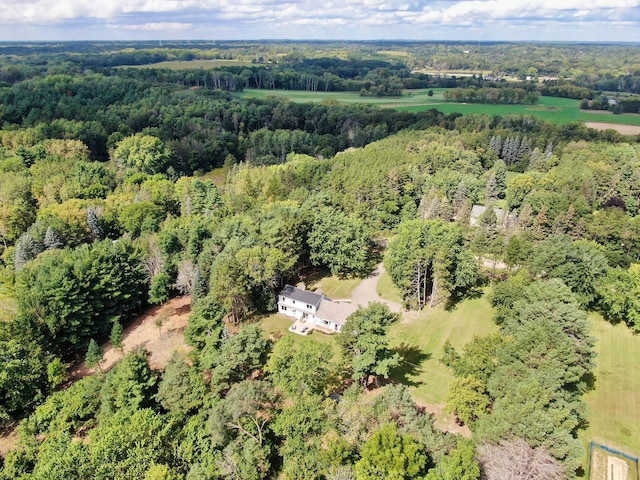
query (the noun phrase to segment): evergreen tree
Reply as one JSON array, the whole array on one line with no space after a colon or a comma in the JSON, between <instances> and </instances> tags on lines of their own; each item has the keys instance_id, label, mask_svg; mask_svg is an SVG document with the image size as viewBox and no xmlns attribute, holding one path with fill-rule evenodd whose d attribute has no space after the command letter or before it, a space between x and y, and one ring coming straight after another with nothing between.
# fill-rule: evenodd
<instances>
[{"instance_id":1,"label":"evergreen tree","mask_svg":"<svg viewBox=\"0 0 640 480\"><path fill-rule=\"evenodd\" d=\"M123 354L123 349L124 331L121 322L114 322L110 335L109 339L112 347L118 350Z\"/></svg>"},{"instance_id":2,"label":"evergreen tree","mask_svg":"<svg viewBox=\"0 0 640 480\"><path fill-rule=\"evenodd\" d=\"M98 217L97 210L93 207L88 207L86 211L87 217L87 224L91 232L92 237L96 240L103 240L104 236L100 218Z\"/></svg>"},{"instance_id":3,"label":"evergreen tree","mask_svg":"<svg viewBox=\"0 0 640 480\"><path fill-rule=\"evenodd\" d=\"M85 360L85 365L89 368L93 368L97 366L101 373L102 371L100 364L103 358L103 351L94 339L91 339L86 353Z\"/></svg>"},{"instance_id":4,"label":"evergreen tree","mask_svg":"<svg viewBox=\"0 0 640 480\"><path fill-rule=\"evenodd\" d=\"M45 249L57 249L62 248L63 244L59 236L55 232L50 225L46 230L43 242Z\"/></svg>"},{"instance_id":5,"label":"evergreen tree","mask_svg":"<svg viewBox=\"0 0 640 480\"><path fill-rule=\"evenodd\" d=\"M16 244L15 257L15 269L20 270L29 261L35 258L42 250L42 245L34 239L32 235L28 233L24 233L19 239Z\"/></svg>"}]
</instances>

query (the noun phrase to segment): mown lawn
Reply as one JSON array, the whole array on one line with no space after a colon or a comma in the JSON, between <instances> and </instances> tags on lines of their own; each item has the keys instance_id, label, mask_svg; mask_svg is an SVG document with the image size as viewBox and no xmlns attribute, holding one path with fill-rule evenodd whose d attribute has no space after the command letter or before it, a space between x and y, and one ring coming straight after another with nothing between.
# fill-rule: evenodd
<instances>
[{"instance_id":1,"label":"mown lawn","mask_svg":"<svg viewBox=\"0 0 640 480\"><path fill-rule=\"evenodd\" d=\"M484 336L495 332L499 329L492 320L493 311L485 295L479 298L464 301L451 311L447 311L440 307L420 312L405 313L405 320L401 323L392 326L389 333L391 346L400 348L406 358L416 366L408 364L406 372L400 372L401 380L410 385L414 396L421 401L428 403L444 403L453 375L451 369L440 363L444 344L448 339L454 347L459 350L475 336Z\"/></svg>"},{"instance_id":2,"label":"mown lawn","mask_svg":"<svg viewBox=\"0 0 640 480\"><path fill-rule=\"evenodd\" d=\"M312 285L310 286L310 290L315 290L319 288L321 289L323 294L334 300L341 300L350 299L353 289L359 285L363 280L359 278L353 278L341 279L334 275L333 275L322 278Z\"/></svg>"},{"instance_id":3,"label":"mown lawn","mask_svg":"<svg viewBox=\"0 0 640 480\"><path fill-rule=\"evenodd\" d=\"M589 411L589 428L579 434L586 448L591 440L614 447L640 457L640 337L633 335L626 325L612 325L597 314L590 314L593 335L596 339L597 365L594 372L595 380L594 389L583 396Z\"/></svg>"},{"instance_id":4,"label":"mown lawn","mask_svg":"<svg viewBox=\"0 0 640 480\"><path fill-rule=\"evenodd\" d=\"M296 344L303 342L311 341L330 346L333 353L335 359L340 355L340 351L334 336L329 335L314 331L310 334L306 336L290 332L288 329L293 323L293 319L276 313L263 317L260 322L266 336L278 338L282 336L289 336L293 338Z\"/></svg>"},{"instance_id":5,"label":"mown lawn","mask_svg":"<svg viewBox=\"0 0 640 480\"><path fill-rule=\"evenodd\" d=\"M443 97L444 89L433 89L406 90L402 97L363 97L354 92L320 92L247 89L237 95L244 97L253 97L262 98L270 96L281 96L300 103L334 101L345 104L364 103L377 105L381 107L417 112L434 108L446 113L452 113L457 112L465 114L470 113L502 116L509 114L529 114L557 124L564 124L577 121L588 122L597 122L630 125L640 125L640 115L618 115L581 111L579 107L579 100L542 96L537 105L501 105L469 104L445 101ZM429 90L433 90L433 96L428 96Z\"/></svg>"},{"instance_id":6,"label":"mown lawn","mask_svg":"<svg viewBox=\"0 0 640 480\"><path fill-rule=\"evenodd\" d=\"M386 300L400 304L402 304L402 298L399 290L393 283L388 273L386 272L382 275L381 275L377 285L377 292L380 297Z\"/></svg>"}]
</instances>

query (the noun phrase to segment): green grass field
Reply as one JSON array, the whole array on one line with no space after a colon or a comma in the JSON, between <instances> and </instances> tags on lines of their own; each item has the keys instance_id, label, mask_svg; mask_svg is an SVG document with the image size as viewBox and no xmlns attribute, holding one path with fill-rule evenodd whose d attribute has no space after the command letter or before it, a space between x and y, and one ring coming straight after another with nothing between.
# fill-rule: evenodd
<instances>
[{"instance_id":1,"label":"green grass field","mask_svg":"<svg viewBox=\"0 0 640 480\"><path fill-rule=\"evenodd\" d=\"M406 314L404 321L391 327L389 334L391 346L401 348L407 359L416 365L413 370L403 375L404 382L410 385L414 396L425 403L440 404L445 402L449 386L454 377L451 369L440 363L444 344L448 339L454 347L459 350L475 336L483 336L496 332L499 328L492 322L493 310L484 294L481 298L464 301L451 311L447 311L441 308Z\"/></svg>"},{"instance_id":2,"label":"green grass field","mask_svg":"<svg viewBox=\"0 0 640 480\"><path fill-rule=\"evenodd\" d=\"M293 319L277 313L274 313L261 319L260 323L267 337L279 338L282 336L288 336L294 339L296 344L302 342L311 341L330 346L333 352L335 359L340 353L339 348L335 341L335 337L315 331L306 336L290 332L288 329L293 323Z\"/></svg>"},{"instance_id":3,"label":"green grass field","mask_svg":"<svg viewBox=\"0 0 640 480\"><path fill-rule=\"evenodd\" d=\"M212 59L200 59L202 60L179 61L180 60L166 61L151 64L139 65L124 65L117 68L161 68L173 70L183 70L202 69L200 68L208 69L220 67L235 66L248 66L252 64L250 62L234 60Z\"/></svg>"},{"instance_id":4,"label":"green grass field","mask_svg":"<svg viewBox=\"0 0 640 480\"><path fill-rule=\"evenodd\" d=\"M591 440L625 451L636 456L640 456L640 381L640 337L633 335L626 325L612 325L596 314L590 314L592 326L592 335L596 338L597 366L594 372L595 380L595 388L583 397L588 407L589 428L581 432L580 436L586 448Z\"/></svg>"},{"instance_id":5,"label":"green grass field","mask_svg":"<svg viewBox=\"0 0 640 480\"><path fill-rule=\"evenodd\" d=\"M323 294L334 300L342 300L351 298L351 293L355 287L359 285L363 280L359 278L340 279L336 276L326 276L311 285L309 290L322 289Z\"/></svg>"},{"instance_id":6,"label":"green grass field","mask_svg":"<svg viewBox=\"0 0 640 480\"><path fill-rule=\"evenodd\" d=\"M386 271L380 278L377 285L377 292L380 297L386 300L400 304L402 304L402 298L399 290L393 283L388 273Z\"/></svg>"},{"instance_id":7,"label":"green grass field","mask_svg":"<svg viewBox=\"0 0 640 480\"><path fill-rule=\"evenodd\" d=\"M537 105L501 105L467 104L446 101L443 97L444 89L431 89L434 93L432 97L428 96L428 89L416 90L407 90L402 97L362 97L356 92L317 92L247 89L237 95L244 97L253 97L262 98L272 96L286 97L292 101L300 103L333 101L345 104L365 103L377 105L381 107L416 112L435 108L445 113L459 112L465 114L470 113L490 115L528 114L556 124L564 124L575 121L608 123L640 126L640 115L614 115L606 112L600 113L581 111L577 100L553 97L542 97Z\"/></svg>"}]
</instances>

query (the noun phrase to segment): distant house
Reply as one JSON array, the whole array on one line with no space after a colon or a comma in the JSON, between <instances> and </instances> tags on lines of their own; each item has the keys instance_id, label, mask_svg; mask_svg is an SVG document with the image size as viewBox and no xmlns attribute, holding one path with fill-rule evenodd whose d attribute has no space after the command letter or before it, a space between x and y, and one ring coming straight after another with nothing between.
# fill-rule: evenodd
<instances>
[{"instance_id":1,"label":"distant house","mask_svg":"<svg viewBox=\"0 0 640 480\"><path fill-rule=\"evenodd\" d=\"M334 301L322 294L305 290L287 284L278 295L278 312L296 320L289 330L297 333L306 334L315 329L328 333L340 332L348 317L358 309L349 303L339 303Z\"/></svg>"},{"instance_id":2,"label":"distant house","mask_svg":"<svg viewBox=\"0 0 640 480\"><path fill-rule=\"evenodd\" d=\"M499 208L493 208L493 210L496 215L496 226L499 228L506 228L515 218L515 214ZM482 215L489 208L481 205L473 205L472 210L470 216L469 222L471 226L475 226L479 224L479 219Z\"/></svg>"}]
</instances>

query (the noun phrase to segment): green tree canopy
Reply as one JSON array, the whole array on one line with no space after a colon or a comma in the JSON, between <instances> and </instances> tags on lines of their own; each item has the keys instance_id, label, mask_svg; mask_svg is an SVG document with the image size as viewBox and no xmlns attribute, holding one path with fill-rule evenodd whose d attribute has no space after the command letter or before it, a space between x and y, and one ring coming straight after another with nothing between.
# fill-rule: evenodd
<instances>
[{"instance_id":1,"label":"green tree canopy","mask_svg":"<svg viewBox=\"0 0 640 480\"><path fill-rule=\"evenodd\" d=\"M373 434L371 438L362 447L361 458L356 464L355 470L357 480L370 480L383 478L391 480L407 480L418 477L424 470L427 458L423 451L423 447L413 439L411 435L399 435L394 425L387 425Z\"/></svg>"},{"instance_id":2,"label":"green tree canopy","mask_svg":"<svg viewBox=\"0 0 640 480\"><path fill-rule=\"evenodd\" d=\"M360 307L349 317L336 339L346 358L350 359L350 364L353 379L366 382L369 375L381 376L388 379L391 369L399 364L401 359L399 354L389 348L386 334L388 327L398 319L398 315L391 313L387 305L375 301L365 308Z\"/></svg>"},{"instance_id":3,"label":"green tree canopy","mask_svg":"<svg viewBox=\"0 0 640 480\"><path fill-rule=\"evenodd\" d=\"M477 268L470 253L465 247L461 229L457 225L437 220L414 220L400 224L396 235L390 242L385 259L385 267L394 283L401 291L406 303L422 308L429 300L430 305L435 305L474 285L477 277Z\"/></svg>"}]
</instances>

